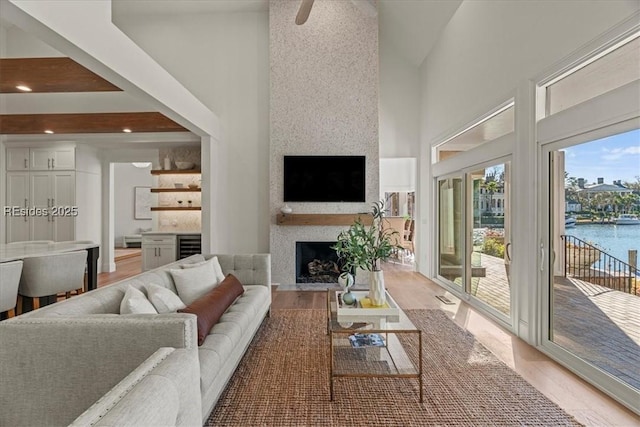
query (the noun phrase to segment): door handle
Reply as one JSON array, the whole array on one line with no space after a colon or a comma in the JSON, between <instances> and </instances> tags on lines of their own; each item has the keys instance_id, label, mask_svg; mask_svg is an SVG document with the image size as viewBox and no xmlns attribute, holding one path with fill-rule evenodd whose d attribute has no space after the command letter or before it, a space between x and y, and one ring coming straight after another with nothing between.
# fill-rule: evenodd
<instances>
[{"instance_id":1,"label":"door handle","mask_svg":"<svg viewBox=\"0 0 640 427\"><path fill-rule=\"evenodd\" d=\"M161 248L158 248L158 251L159 255L157 256L161 257Z\"/></svg>"},{"instance_id":2,"label":"door handle","mask_svg":"<svg viewBox=\"0 0 640 427\"><path fill-rule=\"evenodd\" d=\"M51 167L51 159L48 159L48 169L52 168Z\"/></svg>"},{"instance_id":3,"label":"door handle","mask_svg":"<svg viewBox=\"0 0 640 427\"><path fill-rule=\"evenodd\" d=\"M53 157L51 160L51 168L54 169L55 167L55 160Z\"/></svg>"},{"instance_id":4,"label":"door handle","mask_svg":"<svg viewBox=\"0 0 640 427\"><path fill-rule=\"evenodd\" d=\"M27 169L28 167L28 161L26 157L24 160L24 168Z\"/></svg>"},{"instance_id":5,"label":"door handle","mask_svg":"<svg viewBox=\"0 0 640 427\"><path fill-rule=\"evenodd\" d=\"M540 264L540 271L543 271L544 269L544 257L545 255L544 244L541 243L540 246L540 255L541 259Z\"/></svg>"},{"instance_id":6,"label":"door handle","mask_svg":"<svg viewBox=\"0 0 640 427\"><path fill-rule=\"evenodd\" d=\"M511 258L510 251L511 244L510 242L506 244L505 248L505 252L507 259L507 261L511 262Z\"/></svg>"}]
</instances>

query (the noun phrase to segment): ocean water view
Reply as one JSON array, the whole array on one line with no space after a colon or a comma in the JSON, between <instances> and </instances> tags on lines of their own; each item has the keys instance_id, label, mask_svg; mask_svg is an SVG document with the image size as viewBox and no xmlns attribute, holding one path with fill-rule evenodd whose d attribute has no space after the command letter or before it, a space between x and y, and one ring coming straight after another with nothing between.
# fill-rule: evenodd
<instances>
[{"instance_id":1,"label":"ocean water view","mask_svg":"<svg viewBox=\"0 0 640 427\"><path fill-rule=\"evenodd\" d=\"M595 245L602 249L610 255L624 262L628 262L628 249L634 249L640 251L640 225L589 224L579 224L574 228L566 229L565 234L573 236Z\"/></svg>"}]
</instances>

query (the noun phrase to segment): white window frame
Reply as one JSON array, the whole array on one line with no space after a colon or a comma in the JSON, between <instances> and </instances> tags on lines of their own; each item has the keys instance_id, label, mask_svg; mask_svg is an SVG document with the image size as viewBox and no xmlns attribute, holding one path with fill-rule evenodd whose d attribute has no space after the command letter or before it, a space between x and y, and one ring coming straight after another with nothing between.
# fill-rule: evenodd
<instances>
[{"instance_id":1,"label":"white window frame","mask_svg":"<svg viewBox=\"0 0 640 427\"><path fill-rule=\"evenodd\" d=\"M568 70L573 70L580 61L585 64L593 61L609 52L614 47L622 44L640 30L640 24L627 22L615 30L618 34L607 33L608 41L601 38L566 60L564 66L558 66L556 72L538 80L536 88L537 95L536 106L538 121L536 125L537 140L538 173L540 185L538 193L538 240L544 251L539 256L539 279L537 283L537 303L540 315L536 322L534 331L540 350L561 363L579 376L587 380L628 407L640 413L640 394L627 385L586 362L548 339L550 308L551 253L550 220L549 215L550 180L549 153L575 145L640 128L640 81L636 81L593 98L550 116L544 117L546 102L545 95L547 85L568 74ZM592 52L587 57L583 52Z\"/></svg>"}]
</instances>

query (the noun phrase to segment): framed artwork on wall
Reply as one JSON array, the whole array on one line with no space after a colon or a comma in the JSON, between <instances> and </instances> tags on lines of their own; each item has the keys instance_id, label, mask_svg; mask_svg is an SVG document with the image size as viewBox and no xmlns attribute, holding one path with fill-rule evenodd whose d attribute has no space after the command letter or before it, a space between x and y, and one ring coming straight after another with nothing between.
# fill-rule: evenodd
<instances>
[{"instance_id":1,"label":"framed artwork on wall","mask_svg":"<svg viewBox=\"0 0 640 427\"><path fill-rule=\"evenodd\" d=\"M152 219L151 214L151 187L137 186L134 189L134 219L138 219L145 220Z\"/></svg>"}]
</instances>

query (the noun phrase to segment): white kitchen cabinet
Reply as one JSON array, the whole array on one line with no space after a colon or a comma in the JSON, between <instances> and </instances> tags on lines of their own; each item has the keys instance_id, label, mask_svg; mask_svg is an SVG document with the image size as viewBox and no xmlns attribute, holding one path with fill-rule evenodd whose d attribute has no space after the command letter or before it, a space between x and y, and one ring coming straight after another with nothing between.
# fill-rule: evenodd
<instances>
[{"instance_id":1,"label":"white kitchen cabinet","mask_svg":"<svg viewBox=\"0 0 640 427\"><path fill-rule=\"evenodd\" d=\"M7 234L6 232L7 242L30 240L29 234L30 230L30 225L29 218L25 213L21 214L18 209L28 207L30 195L29 194L29 172L7 172L6 208L11 210L5 213Z\"/></svg>"},{"instance_id":2,"label":"white kitchen cabinet","mask_svg":"<svg viewBox=\"0 0 640 427\"><path fill-rule=\"evenodd\" d=\"M142 251L143 271L145 271L156 268L169 263L176 261L176 235L158 234L148 234L142 236Z\"/></svg>"},{"instance_id":3,"label":"white kitchen cabinet","mask_svg":"<svg viewBox=\"0 0 640 427\"><path fill-rule=\"evenodd\" d=\"M5 164L7 172L2 178L2 185L7 187L4 205L24 209L26 198L27 207L32 210L28 216L5 214L6 242L33 240L89 240L100 242L101 236L101 168L97 150L90 147L63 142L45 144L33 143L8 143L0 158ZM34 211L35 207L48 209L66 207L48 215L39 215ZM81 169L75 170L76 162L81 165Z\"/></svg>"},{"instance_id":4,"label":"white kitchen cabinet","mask_svg":"<svg viewBox=\"0 0 640 427\"><path fill-rule=\"evenodd\" d=\"M6 149L6 171L29 171L29 148L21 147L12 147Z\"/></svg>"},{"instance_id":5,"label":"white kitchen cabinet","mask_svg":"<svg viewBox=\"0 0 640 427\"><path fill-rule=\"evenodd\" d=\"M72 171L66 171L62 172L51 172L51 178L50 183L51 187L51 206L55 209L50 215L52 224L53 238L54 241L62 241L75 240L75 220L77 213L77 207L74 212L76 190L75 186L76 182L76 173Z\"/></svg>"},{"instance_id":6,"label":"white kitchen cabinet","mask_svg":"<svg viewBox=\"0 0 640 427\"><path fill-rule=\"evenodd\" d=\"M30 170L70 170L75 169L75 147L48 147L46 148L30 148Z\"/></svg>"},{"instance_id":7,"label":"white kitchen cabinet","mask_svg":"<svg viewBox=\"0 0 640 427\"><path fill-rule=\"evenodd\" d=\"M7 242L33 240L51 240L58 241L75 240L75 218L73 210L75 203L75 171L37 172L7 172L7 206L12 207L12 215L7 216ZM28 213L13 215L13 207L28 208Z\"/></svg>"},{"instance_id":8,"label":"white kitchen cabinet","mask_svg":"<svg viewBox=\"0 0 640 427\"><path fill-rule=\"evenodd\" d=\"M75 219L72 208L75 204L75 172L71 171L62 172L32 172L30 182L31 207L46 209L48 215L36 215L31 218L31 240L48 240L61 241L74 240L75 230Z\"/></svg>"},{"instance_id":9,"label":"white kitchen cabinet","mask_svg":"<svg viewBox=\"0 0 640 427\"><path fill-rule=\"evenodd\" d=\"M30 189L29 206L35 210L34 215L30 216L30 240L53 240L53 229L51 225L51 219L49 215L35 214L39 211L42 212L46 211L50 208L51 192L51 183L50 185L51 176L49 172L32 172L30 178Z\"/></svg>"}]
</instances>

